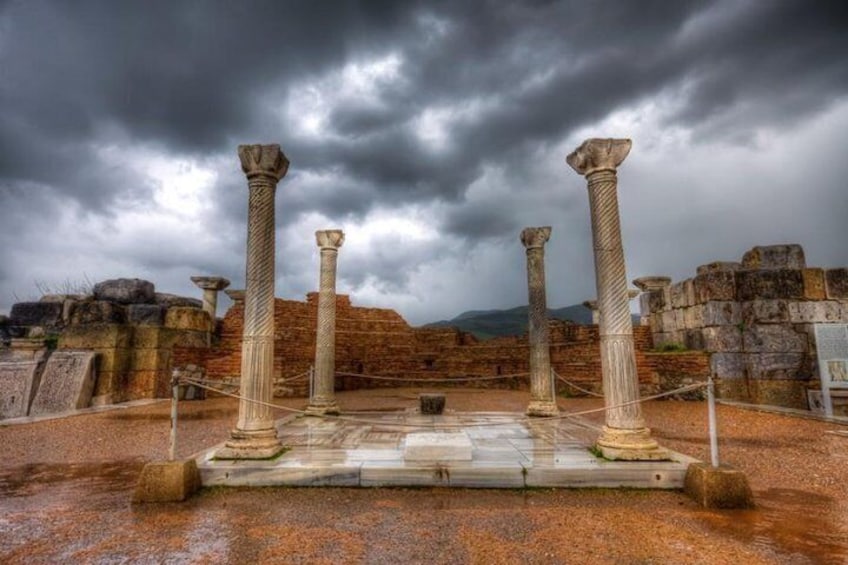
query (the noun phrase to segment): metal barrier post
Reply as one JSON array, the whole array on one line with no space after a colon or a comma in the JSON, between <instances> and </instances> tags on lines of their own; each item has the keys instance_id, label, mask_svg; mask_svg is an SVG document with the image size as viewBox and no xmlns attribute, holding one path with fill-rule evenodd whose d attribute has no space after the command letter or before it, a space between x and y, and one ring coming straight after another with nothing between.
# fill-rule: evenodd
<instances>
[{"instance_id":1,"label":"metal barrier post","mask_svg":"<svg viewBox=\"0 0 848 565\"><path fill-rule=\"evenodd\" d=\"M707 383L708 416L709 426L709 433L711 457L711 465L716 469L719 465L719 457L717 437L717 423L715 403L715 398L714 383L711 376Z\"/></svg>"}]
</instances>

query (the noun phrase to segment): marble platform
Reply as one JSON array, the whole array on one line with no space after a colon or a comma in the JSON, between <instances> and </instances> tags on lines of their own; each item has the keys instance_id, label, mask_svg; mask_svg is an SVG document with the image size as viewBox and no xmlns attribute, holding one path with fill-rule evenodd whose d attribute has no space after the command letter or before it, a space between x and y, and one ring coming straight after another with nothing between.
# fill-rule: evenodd
<instances>
[{"instance_id":1,"label":"marble platform","mask_svg":"<svg viewBox=\"0 0 848 565\"><path fill-rule=\"evenodd\" d=\"M585 425L570 419L538 421L519 413L489 412L448 413L430 416L411 412L383 413L343 414L341 419L293 416L277 421L278 436L289 450L273 460L253 461L214 460L217 446L196 455L203 486L348 486L352 487L421 486L505 488L546 487L589 487L682 489L687 466L696 460L672 451L672 461L654 462L617 462L600 459L590 452ZM442 434L446 437L432 441L432 459L419 457L426 452L427 434ZM457 457L457 441L470 443L471 458ZM417 454L411 458L405 456L410 448ZM454 446L447 451L439 451L446 444Z\"/></svg>"}]
</instances>

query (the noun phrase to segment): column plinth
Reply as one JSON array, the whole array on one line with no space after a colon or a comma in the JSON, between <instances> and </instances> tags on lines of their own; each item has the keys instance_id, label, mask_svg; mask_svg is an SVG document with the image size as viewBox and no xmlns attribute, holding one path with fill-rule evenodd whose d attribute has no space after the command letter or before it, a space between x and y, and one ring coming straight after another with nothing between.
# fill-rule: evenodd
<instances>
[{"instance_id":1,"label":"column plinth","mask_svg":"<svg viewBox=\"0 0 848 565\"><path fill-rule=\"evenodd\" d=\"M529 227L522 231L520 239L526 249L528 288L528 332L531 400L526 411L527 416L542 417L557 416L559 413L554 396L554 384L551 370L549 346L549 330L547 313L544 259L544 244L550 239L551 227Z\"/></svg>"},{"instance_id":2,"label":"column plinth","mask_svg":"<svg viewBox=\"0 0 848 565\"><path fill-rule=\"evenodd\" d=\"M274 318L275 243L275 195L277 183L287 173L289 162L278 145L241 145L238 149L241 164L248 180L249 192L246 277L239 412L236 426L227 442L215 455L222 459L262 459L276 456L283 448L277 437L270 406L273 382Z\"/></svg>"},{"instance_id":3,"label":"column plinth","mask_svg":"<svg viewBox=\"0 0 848 565\"><path fill-rule=\"evenodd\" d=\"M596 444L605 458L623 460L645 460L668 459L668 452L658 446L645 424L640 403L633 334L617 197L617 181L616 170L630 152L631 144L630 139L589 139L567 157L568 164L587 179L590 207L596 277L597 299L604 397L606 408L606 423Z\"/></svg>"},{"instance_id":4,"label":"column plinth","mask_svg":"<svg viewBox=\"0 0 848 565\"><path fill-rule=\"evenodd\" d=\"M306 411L309 415L339 414L339 408L334 395L335 357L336 288L336 278L338 250L344 242L344 233L340 230L324 230L316 232L316 241L320 249L320 276L317 321L315 358L313 380L313 393Z\"/></svg>"}]
</instances>

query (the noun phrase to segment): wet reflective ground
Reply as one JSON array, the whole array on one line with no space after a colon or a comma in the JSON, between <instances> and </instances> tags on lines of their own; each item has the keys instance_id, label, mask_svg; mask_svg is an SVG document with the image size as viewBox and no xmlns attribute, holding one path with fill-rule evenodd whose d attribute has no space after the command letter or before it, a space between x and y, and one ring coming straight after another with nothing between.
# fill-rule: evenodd
<instances>
[{"instance_id":1,"label":"wet reflective ground","mask_svg":"<svg viewBox=\"0 0 848 565\"><path fill-rule=\"evenodd\" d=\"M0 465L0 563L155 563L260 562L311 563L349 562L708 563L848 563L848 475L848 438L825 433L836 425L719 407L723 460L746 470L754 490L758 509L749 511L707 511L677 492L590 490L336 489L208 489L185 504L130 505L130 494L144 461L160 458L168 431L167 404L112 413L70 418L55 422L0 428L0 441L8 455ZM670 402L647 405L646 415L658 438L669 447L699 457L706 457L702 405ZM181 405L183 456L221 440L236 414L233 403L220 399ZM453 405L513 410L523 400L520 392L494 392L464 396L458 391L447 398ZM562 404L583 409L592 402L568 400ZM387 397L377 402L403 404L407 400Z\"/></svg>"}]
</instances>

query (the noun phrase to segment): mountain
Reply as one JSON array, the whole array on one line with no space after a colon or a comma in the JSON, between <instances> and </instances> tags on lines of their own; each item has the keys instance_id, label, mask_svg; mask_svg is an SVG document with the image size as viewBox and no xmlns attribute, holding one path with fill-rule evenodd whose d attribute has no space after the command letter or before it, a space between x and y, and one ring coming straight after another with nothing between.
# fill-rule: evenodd
<instances>
[{"instance_id":1,"label":"mountain","mask_svg":"<svg viewBox=\"0 0 848 565\"><path fill-rule=\"evenodd\" d=\"M501 310L481 310L465 312L450 320L444 320L428 324L423 327L455 327L473 334L480 339L488 339L501 336L522 335L527 331L528 317L528 306L520 306L511 309ZM550 318L570 321L580 324L592 324L592 315L590 310L582 305L573 305L561 308L547 310Z\"/></svg>"}]
</instances>

